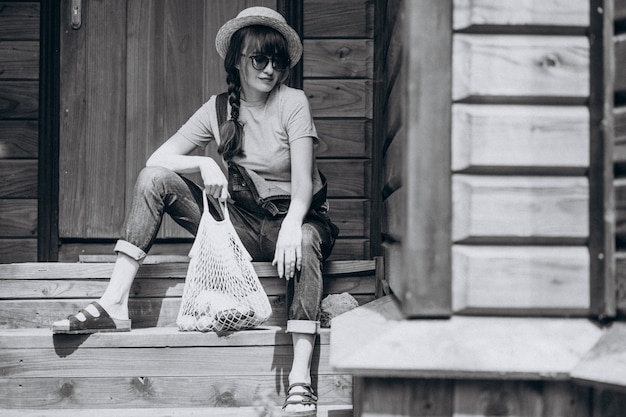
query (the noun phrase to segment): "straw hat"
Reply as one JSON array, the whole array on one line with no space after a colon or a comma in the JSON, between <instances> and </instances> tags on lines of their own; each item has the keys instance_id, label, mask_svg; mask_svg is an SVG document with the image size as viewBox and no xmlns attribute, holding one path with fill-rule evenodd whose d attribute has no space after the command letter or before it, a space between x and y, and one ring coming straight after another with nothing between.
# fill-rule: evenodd
<instances>
[{"instance_id":1,"label":"straw hat","mask_svg":"<svg viewBox=\"0 0 626 417\"><path fill-rule=\"evenodd\" d=\"M274 10L266 7L257 6L248 8L243 10L234 18L226 22L220 29L217 34L215 42L217 50L221 57L225 58L229 45L232 34L244 27L254 25L262 25L272 27L281 33L287 41L290 60L290 64L292 67L297 64L302 54L302 44L299 36L295 30L289 26L283 16Z\"/></svg>"}]
</instances>

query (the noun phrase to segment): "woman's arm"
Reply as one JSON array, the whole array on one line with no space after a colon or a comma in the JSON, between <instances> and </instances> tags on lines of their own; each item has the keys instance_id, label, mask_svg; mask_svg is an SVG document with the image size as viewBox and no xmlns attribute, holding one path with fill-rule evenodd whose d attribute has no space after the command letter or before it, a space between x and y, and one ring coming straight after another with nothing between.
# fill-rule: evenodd
<instances>
[{"instance_id":1,"label":"woman's arm","mask_svg":"<svg viewBox=\"0 0 626 417\"><path fill-rule=\"evenodd\" d=\"M200 172L202 178L204 183L206 193L216 198L227 199L227 179L218 165L213 158L204 156L189 155L197 146L180 134L176 133L160 146L148 159L146 166L160 166L182 174L187 173Z\"/></svg>"},{"instance_id":2,"label":"woman's arm","mask_svg":"<svg viewBox=\"0 0 626 417\"><path fill-rule=\"evenodd\" d=\"M288 279L293 278L295 272L301 268L302 256L301 246L302 234L301 228L304 219L310 208L313 195L313 137L307 137L296 140L290 145L291 163L291 200L288 212L282 223L278 238L273 262L277 267L279 276Z\"/></svg>"}]
</instances>

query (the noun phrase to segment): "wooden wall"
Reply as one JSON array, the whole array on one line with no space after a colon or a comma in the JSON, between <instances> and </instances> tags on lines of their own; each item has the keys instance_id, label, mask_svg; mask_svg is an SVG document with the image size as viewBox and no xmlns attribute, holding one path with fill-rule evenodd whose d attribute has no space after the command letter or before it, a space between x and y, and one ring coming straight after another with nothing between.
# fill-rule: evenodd
<instances>
[{"instance_id":1,"label":"wooden wall","mask_svg":"<svg viewBox=\"0 0 626 417\"><path fill-rule=\"evenodd\" d=\"M0 263L33 261L37 260L38 144L39 35L40 6L38 2L0 2Z\"/></svg>"},{"instance_id":2,"label":"wooden wall","mask_svg":"<svg viewBox=\"0 0 626 417\"><path fill-rule=\"evenodd\" d=\"M83 27L78 31L64 30L62 41L62 107L69 110L63 113L61 128L61 160L60 261L74 261L81 254L110 254L128 208L135 179L150 153L172 134L211 95L225 87L222 65L214 52L213 39L222 21L235 16L240 9L256 3L276 7L273 1L245 0L212 4L204 0L189 1L172 0L161 3L148 1L128 3L126 8L108 2L83 4ZM372 117L373 7L371 2L354 0L338 3L327 0L305 0L303 4L303 88L309 98L322 143L318 151L319 166L328 178L331 215L342 231L332 255L332 259L361 259L370 257L370 198ZM167 219L159 235L160 240L151 254L187 254L192 236ZM64 16L63 28L68 26L68 16Z\"/></svg>"},{"instance_id":3,"label":"wooden wall","mask_svg":"<svg viewBox=\"0 0 626 417\"><path fill-rule=\"evenodd\" d=\"M590 222L590 189L588 173L590 166L590 42L585 30L589 27L590 5L589 0L559 1L498 2L454 0L453 25L452 141L453 257L453 311L465 314L552 314L587 315L590 308L590 258L588 245Z\"/></svg>"},{"instance_id":4,"label":"wooden wall","mask_svg":"<svg viewBox=\"0 0 626 417\"><path fill-rule=\"evenodd\" d=\"M340 237L331 256L335 259L366 259L370 257L370 221L372 164L371 160L373 89L373 29L374 5L372 1L362 0L350 0L338 2L330 0L304 0L303 45L303 89L309 98L319 135L322 142L317 154L320 168L329 179L329 191L331 215L341 229Z\"/></svg>"}]
</instances>

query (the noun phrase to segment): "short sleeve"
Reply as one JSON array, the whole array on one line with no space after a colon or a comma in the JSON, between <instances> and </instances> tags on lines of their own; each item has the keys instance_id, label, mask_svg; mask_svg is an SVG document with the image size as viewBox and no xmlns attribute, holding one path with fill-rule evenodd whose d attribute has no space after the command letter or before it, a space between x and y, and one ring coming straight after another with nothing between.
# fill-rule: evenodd
<instances>
[{"instance_id":1,"label":"short sleeve","mask_svg":"<svg viewBox=\"0 0 626 417\"><path fill-rule=\"evenodd\" d=\"M315 144L319 141L308 99L302 90L291 89L292 93L287 101L285 108L287 117L286 124L286 129L290 143L299 139L306 137L313 137Z\"/></svg>"},{"instance_id":2,"label":"short sleeve","mask_svg":"<svg viewBox=\"0 0 626 417\"><path fill-rule=\"evenodd\" d=\"M214 132L218 130L216 113L215 108L215 96L213 96L204 104L182 125L178 131L178 133L194 144L201 147L205 147L210 141L214 140L216 136Z\"/></svg>"}]
</instances>

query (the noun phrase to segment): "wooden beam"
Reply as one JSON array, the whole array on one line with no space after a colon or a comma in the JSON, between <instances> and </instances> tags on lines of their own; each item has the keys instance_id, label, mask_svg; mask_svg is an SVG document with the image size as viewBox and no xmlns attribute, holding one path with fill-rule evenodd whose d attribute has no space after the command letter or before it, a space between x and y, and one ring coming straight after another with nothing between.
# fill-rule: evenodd
<instances>
[{"instance_id":1,"label":"wooden beam","mask_svg":"<svg viewBox=\"0 0 626 417\"><path fill-rule=\"evenodd\" d=\"M451 96L452 0L431 2L404 1L405 28L403 65L406 72L406 100L405 119L406 131L405 160L406 214L406 229L402 243L403 249L403 279L399 288L391 288L401 301L403 312L409 317L435 317L448 316L451 312L451 198L450 155Z\"/></svg>"},{"instance_id":2,"label":"wooden beam","mask_svg":"<svg viewBox=\"0 0 626 417\"><path fill-rule=\"evenodd\" d=\"M590 95L589 103L590 111L590 137L591 141L589 179L590 184L589 201L589 221L590 233L589 238L591 295L591 313L600 319L616 316L615 251L615 204L613 184L613 157L614 135L613 104L615 77L614 68L613 30L614 20L613 0L591 0Z\"/></svg>"}]
</instances>

